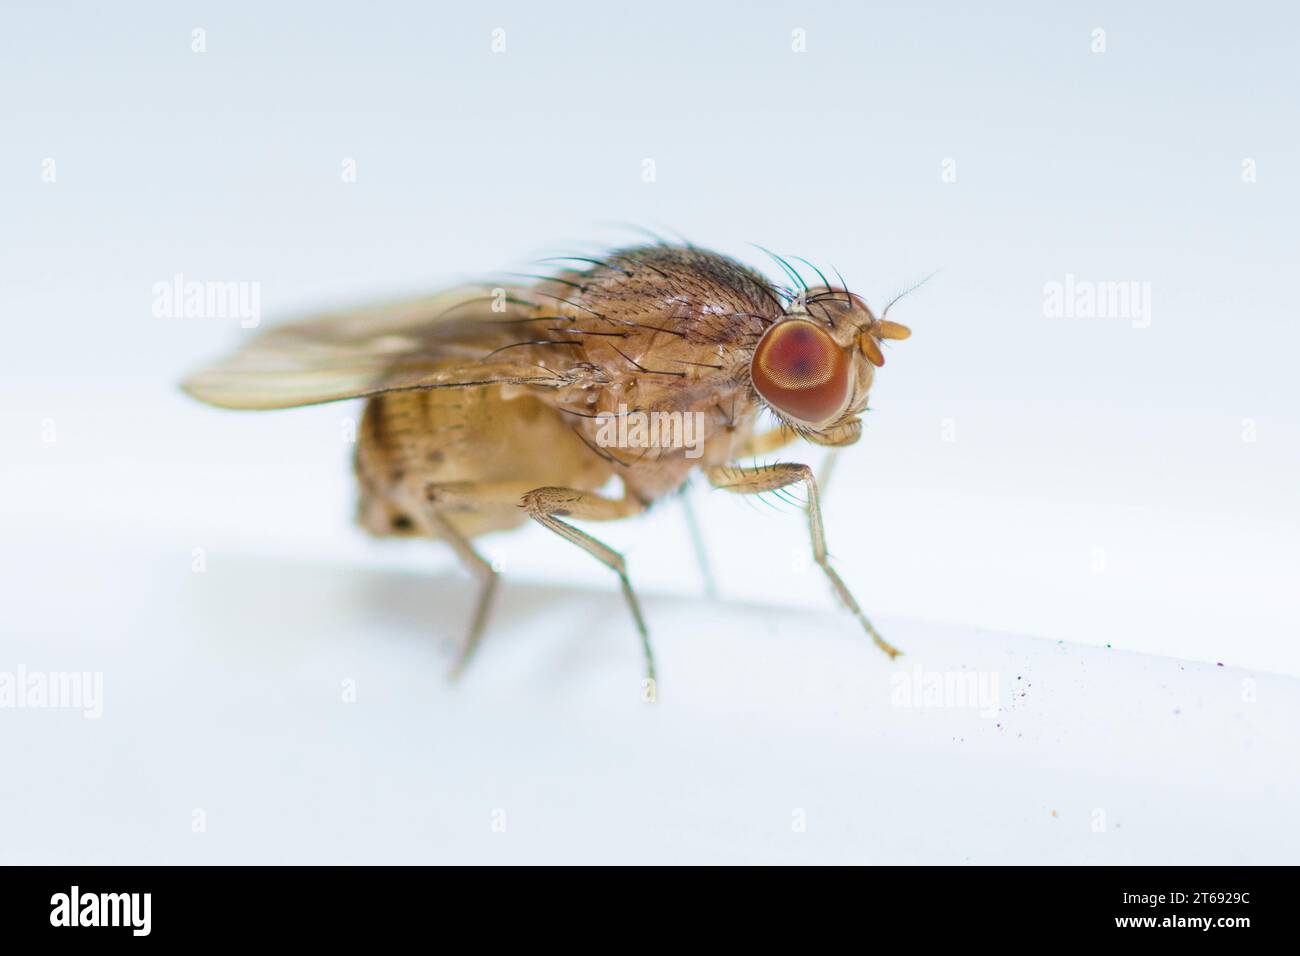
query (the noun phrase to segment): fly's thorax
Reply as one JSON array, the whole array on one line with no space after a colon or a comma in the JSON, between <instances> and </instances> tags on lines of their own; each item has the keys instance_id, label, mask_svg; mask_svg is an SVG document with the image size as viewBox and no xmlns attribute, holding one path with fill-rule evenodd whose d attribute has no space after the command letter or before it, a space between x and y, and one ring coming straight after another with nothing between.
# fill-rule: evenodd
<instances>
[{"instance_id":1,"label":"fly's thorax","mask_svg":"<svg viewBox=\"0 0 1300 956\"><path fill-rule=\"evenodd\" d=\"M655 245L613 251L589 271L563 273L550 283L543 282L538 288L543 296L571 309L573 315L597 316L610 325L659 330L668 335L678 335L695 344L736 345L745 341L757 322L769 321L783 311L782 304L762 275L727 257L693 247Z\"/></svg>"},{"instance_id":2,"label":"fly's thorax","mask_svg":"<svg viewBox=\"0 0 1300 956\"><path fill-rule=\"evenodd\" d=\"M617 381L581 390L570 390L563 405L557 406L593 453L607 460L642 500L651 501L678 488L694 468L723 464L732 459L753 431L753 423L759 409L743 382L706 383L696 380L678 383L675 388L646 387L644 381Z\"/></svg>"}]
</instances>

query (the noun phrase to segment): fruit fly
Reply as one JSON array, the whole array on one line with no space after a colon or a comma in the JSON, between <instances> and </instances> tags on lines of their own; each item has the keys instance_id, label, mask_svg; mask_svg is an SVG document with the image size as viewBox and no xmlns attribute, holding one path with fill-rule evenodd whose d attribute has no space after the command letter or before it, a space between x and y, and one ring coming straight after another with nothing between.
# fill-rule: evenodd
<instances>
[{"instance_id":1,"label":"fruit fly","mask_svg":"<svg viewBox=\"0 0 1300 956\"><path fill-rule=\"evenodd\" d=\"M654 661L648 631L622 555L570 521L608 522L633 516L680 489L698 469L713 487L747 496L803 485L814 560L869 637L891 658L899 653L876 630L829 561L816 479L807 464L742 464L799 440L833 448L857 443L875 370L884 364L882 342L908 338L907 327L877 316L841 281L833 285L812 265L821 283L810 286L788 261L776 256L794 285L784 287L730 258L691 246L659 243L615 250L599 258L576 258L535 282L458 287L416 300L316 317L265 330L227 358L194 374L181 387L210 405L234 409L279 409L366 397L355 453L359 524L371 534L445 540L481 583L477 604L453 672L458 674L479 644L499 577L474 546L477 536L535 522L590 554L616 574L642 644L648 680L654 685ZM699 423L698 441L645 441L644 417ZM774 416L775 426L759 428L763 410Z\"/></svg>"}]
</instances>

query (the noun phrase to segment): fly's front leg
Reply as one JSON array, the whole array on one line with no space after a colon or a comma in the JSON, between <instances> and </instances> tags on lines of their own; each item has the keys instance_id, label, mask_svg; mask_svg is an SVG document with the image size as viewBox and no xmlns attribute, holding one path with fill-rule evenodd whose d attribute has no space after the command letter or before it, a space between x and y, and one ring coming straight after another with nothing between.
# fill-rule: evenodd
<instances>
[{"instance_id":1,"label":"fly's front leg","mask_svg":"<svg viewBox=\"0 0 1300 956\"><path fill-rule=\"evenodd\" d=\"M745 443L733 452L732 457L737 459L755 457L781 449L792 443L799 436L794 430L783 425L778 426L759 434L751 435Z\"/></svg>"},{"instance_id":2,"label":"fly's front leg","mask_svg":"<svg viewBox=\"0 0 1300 956\"><path fill-rule=\"evenodd\" d=\"M706 474L713 487L739 494L758 494L779 489L800 482L807 488L807 509L814 560L826 575L840 600L855 616L876 645L893 659L901 652L885 641L866 616L838 574L831 565L828 556L816 481L811 468L802 464L772 464L747 468L735 466L713 467L706 469Z\"/></svg>"},{"instance_id":3,"label":"fly's front leg","mask_svg":"<svg viewBox=\"0 0 1300 956\"><path fill-rule=\"evenodd\" d=\"M520 503L529 516L548 529L581 548L618 574L624 596L635 622L643 647L649 688L653 689L655 678L654 658L642 613L626 572L625 560L621 554L597 539L561 519L565 517L593 521L616 520L634 515L644 510L644 505L627 493L620 499L611 499L595 493L560 487L536 488L524 495Z\"/></svg>"},{"instance_id":4,"label":"fly's front leg","mask_svg":"<svg viewBox=\"0 0 1300 956\"><path fill-rule=\"evenodd\" d=\"M799 437L795 430L783 425L753 436L731 457L738 459L756 457L786 447ZM822 464L821 475L817 482L824 495L837 462L839 447L833 444L828 450Z\"/></svg>"}]
</instances>

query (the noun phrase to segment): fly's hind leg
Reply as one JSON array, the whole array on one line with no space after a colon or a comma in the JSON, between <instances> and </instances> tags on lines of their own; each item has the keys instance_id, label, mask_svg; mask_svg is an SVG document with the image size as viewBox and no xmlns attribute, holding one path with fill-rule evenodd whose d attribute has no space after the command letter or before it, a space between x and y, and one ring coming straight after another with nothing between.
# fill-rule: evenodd
<instances>
[{"instance_id":1,"label":"fly's hind leg","mask_svg":"<svg viewBox=\"0 0 1300 956\"><path fill-rule=\"evenodd\" d=\"M640 513L646 506L625 491L623 498L613 499L594 493L559 487L545 487L532 490L523 496L520 504L531 518L555 533L586 551L618 575L624 596L632 615L642 643L649 686L653 689L655 678L654 659L644 618L626 572L625 560L621 554L597 539L561 519L565 517L592 521L615 520Z\"/></svg>"},{"instance_id":2,"label":"fly's hind leg","mask_svg":"<svg viewBox=\"0 0 1300 956\"><path fill-rule=\"evenodd\" d=\"M480 580L480 589L470 627L461 645L450 675L452 679L458 678L476 650L483 633L499 580L499 573L473 546L448 517L451 513L511 507L517 501L521 487L512 483L476 485L467 483L428 484L423 491L426 504L423 512L429 531L450 545L466 568Z\"/></svg>"},{"instance_id":3,"label":"fly's hind leg","mask_svg":"<svg viewBox=\"0 0 1300 956\"><path fill-rule=\"evenodd\" d=\"M814 559L827 577L840 600L857 619L876 645L892 659L899 655L900 651L885 641L864 613L830 562L828 556L816 482L811 468L802 464L771 464L751 468L732 466L706 468L707 479L717 488L739 494L759 494L802 482L808 491L807 510Z\"/></svg>"},{"instance_id":4,"label":"fly's hind leg","mask_svg":"<svg viewBox=\"0 0 1300 956\"><path fill-rule=\"evenodd\" d=\"M439 537L448 542L466 567L480 579L480 590L470 627L462 643L450 674L453 680L459 677L476 649L481 638L499 579L499 574L492 565L475 550L469 540L440 512L430 509L429 520Z\"/></svg>"}]
</instances>

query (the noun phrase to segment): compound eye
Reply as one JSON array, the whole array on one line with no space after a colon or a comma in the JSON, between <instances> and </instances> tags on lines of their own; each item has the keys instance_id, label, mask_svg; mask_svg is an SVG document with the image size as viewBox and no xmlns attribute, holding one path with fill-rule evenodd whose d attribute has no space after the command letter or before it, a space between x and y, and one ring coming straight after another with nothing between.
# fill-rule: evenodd
<instances>
[{"instance_id":1,"label":"compound eye","mask_svg":"<svg viewBox=\"0 0 1300 956\"><path fill-rule=\"evenodd\" d=\"M760 396L777 410L795 419L815 425L830 421L843 410L847 400L850 377L849 361L845 353L824 329L814 323L799 318L778 323L767 330L756 347L751 366L751 379Z\"/></svg>"}]
</instances>

